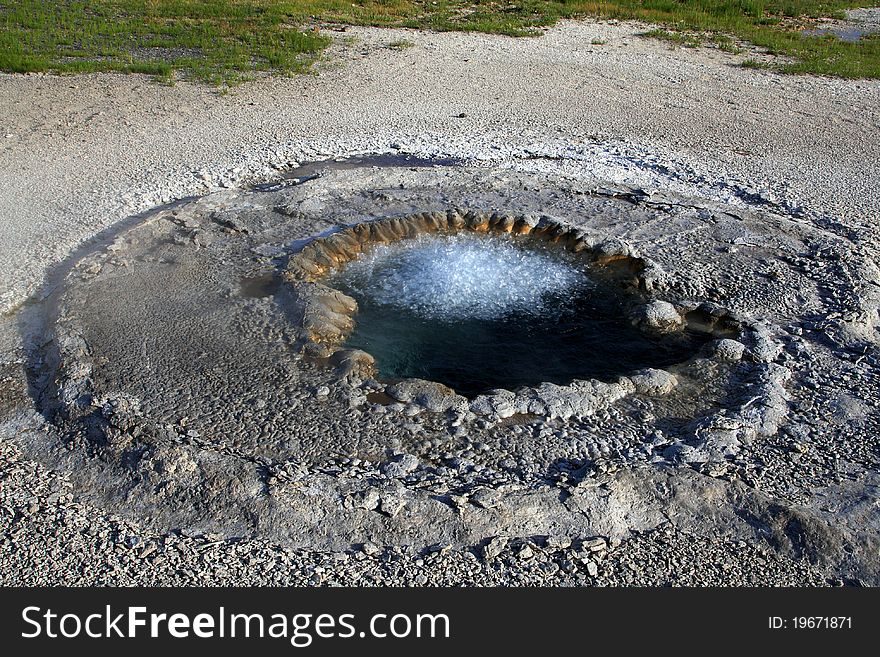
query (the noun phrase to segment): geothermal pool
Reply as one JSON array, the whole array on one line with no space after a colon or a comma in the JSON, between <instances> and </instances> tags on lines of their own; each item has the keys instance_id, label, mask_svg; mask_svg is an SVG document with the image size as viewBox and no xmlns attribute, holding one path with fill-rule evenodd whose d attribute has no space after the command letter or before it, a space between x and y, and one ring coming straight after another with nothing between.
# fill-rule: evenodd
<instances>
[{"instance_id":1,"label":"geothermal pool","mask_svg":"<svg viewBox=\"0 0 880 657\"><path fill-rule=\"evenodd\" d=\"M328 283L359 301L354 328L345 346L360 349L375 357L381 379L420 378L440 382L469 397L498 388L513 389L548 382L566 385L575 379L610 380L644 367L663 367L688 359L710 336L687 329L666 335L644 333L627 317L627 305L636 300L593 270L585 260L554 245L508 235L430 235L377 246L330 277Z\"/></svg>"}]
</instances>

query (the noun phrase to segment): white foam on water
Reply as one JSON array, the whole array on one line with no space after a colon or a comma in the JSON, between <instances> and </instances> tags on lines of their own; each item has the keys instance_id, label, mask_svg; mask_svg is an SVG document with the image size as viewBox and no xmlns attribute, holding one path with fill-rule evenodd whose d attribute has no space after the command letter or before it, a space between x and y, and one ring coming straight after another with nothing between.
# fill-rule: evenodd
<instances>
[{"instance_id":1,"label":"white foam on water","mask_svg":"<svg viewBox=\"0 0 880 657\"><path fill-rule=\"evenodd\" d=\"M538 314L558 305L573 292L591 287L591 281L577 264L549 248L525 244L513 236L480 236L469 233L450 236L426 235L388 245L377 246L367 254L345 266L337 279L353 293L379 305L404 309L425 318L442 320L471 319L495 319L514 314Z\"/></svg>"}]
</instances>

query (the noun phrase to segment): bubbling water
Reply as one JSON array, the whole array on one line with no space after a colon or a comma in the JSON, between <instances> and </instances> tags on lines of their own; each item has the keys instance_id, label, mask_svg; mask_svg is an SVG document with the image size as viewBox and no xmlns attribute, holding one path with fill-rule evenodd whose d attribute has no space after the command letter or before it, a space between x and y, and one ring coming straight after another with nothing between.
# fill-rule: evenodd
<instances>
[{"instance_id":1,"label":"bubbling water","mask_svg":"<svg viewBox=\"0 0 880 657\"><path fill-rule=\"evenodd\" d=\"M538 245L525 245L508 236L480 236L472 234L459 234L450 236L425 236L389 245L378 246L362 258L348 264L337 280L356 296L382 307L403 309L425 318L443 321L466 319L492 320L515 314L542 315L557 307L564 298L591 288L594 284L574 259Z\"/></svg>"},{"instance_id":2,"label":"bubbling water","mask_svg":"<svg viewBox=\"0 0 880 657\"><path fill-rule=\"evenodd\" d=\"M583 259L554 245L524 237L466 234L426 235L374 248L329 278L328 283L358 300L355 328L346 341L346 347L361 349L375 356L379 377L389 380L414 377L441 382L469 397L497 388L515 389L545 382L566 384L576 379L612 379L644 367L660 367L685 360L707 339L686 330L667 337L644 334L628 320L625 310L626 292L598 276Z\"/></svg>"}]
</instances>

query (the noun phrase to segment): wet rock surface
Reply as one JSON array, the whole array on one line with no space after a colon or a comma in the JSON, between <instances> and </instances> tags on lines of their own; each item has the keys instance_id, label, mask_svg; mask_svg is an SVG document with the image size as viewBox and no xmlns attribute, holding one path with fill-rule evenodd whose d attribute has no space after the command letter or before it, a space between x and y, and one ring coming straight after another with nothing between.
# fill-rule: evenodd
<instances>
[{"instance_id":1,"label":"wet rock surface","mask_svg":"<svg viewBox=\"0 0 880 657\"><path fill-rule=\"evenodd\" d=\"M18 362L4 363L3 433L10 478L26 478L30 467L58 471L56 488L3 499L6 535L39 530L20 521L36 508L75 502L54 531L87 536L114 555L98 580L149 583L155 559L186 569L199 554L212 555L212 566L182 577L185 582L333 583L789 583L878 582L877 435L876 269L865 245L820 220L797 218L766 202L738 203L602 185L587 178L464 166L449 168L352 169L272 191L227 191L161 209L73 257L52 275L45 302L24 308L14 320L24 345ZM587 251L641 290L647 303L632 318L648 330L677 331L686 323L703 326L718 337L694 358L672 367L639 371L610 382L589 380L489 392L470 400L433 381L378 381L370 354L339 348L356 318L357 303L321 281L323 274L364 249L359 234L384 242L400 239L437 226L441 216L458 230L528 232ZM270 568L241 562L240 555L269 544ZM45 557L18 552L12 539L4 544L4 562Z\"/></svg>"}]
</instances>

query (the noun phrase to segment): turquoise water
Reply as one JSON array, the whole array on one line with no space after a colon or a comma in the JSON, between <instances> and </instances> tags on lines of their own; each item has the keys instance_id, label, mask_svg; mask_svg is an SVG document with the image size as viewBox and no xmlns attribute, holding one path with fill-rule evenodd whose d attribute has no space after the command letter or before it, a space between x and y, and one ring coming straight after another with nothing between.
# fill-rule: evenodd
<instances>
[{"instance_id":1,"label":"turquoise water","mask_svg":"<svg viewBox=\"0 0 880 657\"><path fill-rule=\"evenodd\" d=\"M426 236L379 247L346 266L330 283L358 300L357 324L346 345L367 351L376 358L380 377L387 380L414 377L441 382L470 397L495 388L515 389L547 381L564 385L575 379L611 379L644 367L662 367L688 359L710 336L688 331L660 338L643 333L625 317L621 293L592 274L581 259L554 247L523 238L461 234L454 236Z\"/></svg>"}]
</instances>

